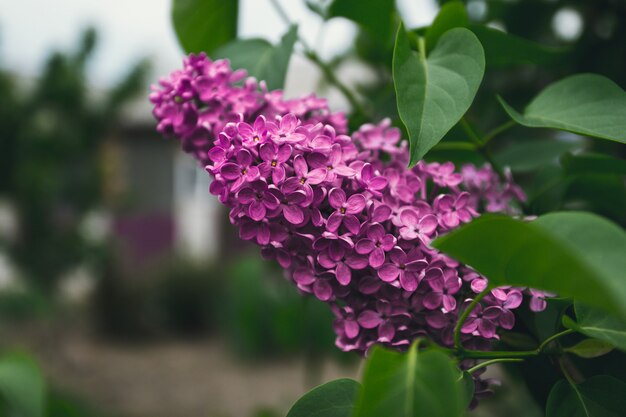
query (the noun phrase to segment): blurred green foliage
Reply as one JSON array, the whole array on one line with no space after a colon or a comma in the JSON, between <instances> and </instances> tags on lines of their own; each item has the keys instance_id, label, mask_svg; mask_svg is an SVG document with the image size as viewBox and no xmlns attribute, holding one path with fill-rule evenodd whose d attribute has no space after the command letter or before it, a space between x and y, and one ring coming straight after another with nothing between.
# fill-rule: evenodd
<instances>
[{"instance_id":1,"label":"blurred green foliage","mask_svg":"<svg viewBox=\"0 0 626 417\"><path fill-rule=\"evenodd\" d=\"M125 104L143 90L148 68L147 61L141 60L130 68L126 76L107 93L101 95L88 87L86 69L97 45L97 34L93 28L84 32L75 52L54 52L47 60L40 76L28 89L18 76L0 72L0 196L12 203L18 215L18 229L16 238L2 242L21 272L30 283L44 290L52 288L60 275L71 267L88 258L98 261L103 249L101 245L93 244L81 234L80 225L87 213L104 205L106 194L103 186L104 168L101 162L102 144L117 127Z\"/></svg>"}]
</instances>

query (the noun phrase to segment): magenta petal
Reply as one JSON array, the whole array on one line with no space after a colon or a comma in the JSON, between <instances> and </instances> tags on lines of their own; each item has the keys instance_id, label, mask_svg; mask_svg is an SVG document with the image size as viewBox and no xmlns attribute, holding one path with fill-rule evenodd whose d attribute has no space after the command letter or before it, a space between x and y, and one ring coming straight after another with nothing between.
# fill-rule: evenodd
<instances>
[{"instance_id":1,"label":"magenta petal","mask_svg":"<svg viewBox=\"0 0 626 417\"><path fill-rule=\"evenodd\" d=\"M443 306L445 310L449 312L455 310L456 308L456 299L451 295L443 295Z\"/></svg>"},{"instance_id":2,"label":"magenta petal","mask_svg":"<svg viewBox=\"0 0 626 417\"><path fill-rule=\"evenodd\" d=\"M357 217L353 215L345 215L343 219L343 223L348 230L353 234L356 235L359 233L360 227L360 223Z\"/></svg>"},{"instance_id":3,"label":"magenta petal","mask_svg":"<svg viewBox=\"0 0 626 417\"><path fill-rule=\"evenodd\" d=\"M262 202L258 201L254 201L249 205L248 210L248 214L253 220L258 221L262 220L265 217L266 213L266 208L264 204Z\"/></svg>"},{"instance_id":4,"label":"magenta petal","mask_svg":"<svg viewBox=\"0 0 626 417\"><path fill-rule=\"evenodd\" d=\"M361 239L356 243L355 247L355 251L359 254L363 255L368 254L373 251L376 247L374 243L371 239Z\"/></svg>"},{"instance_id":5,"label":"magenta petal","mask_svg":"<svg viewBox=\"0 0 626 417\"><path fill-rule=\"evenodd\" d=\"M359 325L366 329L370 329L378 327L382 322L380 315L376 312L371 310L364 310L358 317L358 321Z\"/></svg>"},{"instance_id":6,"label":"magenta petal","mask_svg":"<svg viewBox=\"0 0 626 417\"><path fill-rule=\"evenodd\" d=\"M388 263L380 267L377 272L380 279L386 282L392 282L397 278L400 273L400 269L394 264Z\"/></svg>"},{"instance_id":7,"label":"magenta petal","mask_svg":"<svg viewBox=\"0 0 626 417\"><path fill-rule=\"evenodd\" d=\"M336 274L336 278L337 280L340 284L345 286L349 284L351 280L351 271L349 267L345 264L343 263L339 263L338 265L337 263Z\"/></svg>"},{"instance_id":8,"label":"magenta petal","mask_svg":"<svg viewBox=\"0 0 626 417\"><path fill-rule=\"evenodd\" d=\"M308 268L304 267L300 267L295 270L293 274L293 278L296 283L302 285L309 285L315 282L315 276L312 271Z\"/></svg>"},{"instance_id":9,"label":"magenta petal","mask_svg":"<svg viewBox=\"0 0 626 417\"><path fill-rule=\"evenodd\" d=\"M433 292L427 293L424 297L422 302L424 306L425 307L430 310L434 310L438 308L441 305L442 299L441 293Z\"/></svg>"},{"instance_id":10,"label":"magenta petal","mask_svg":"<svg viewBox=\"0 0 626 417\"><path fill-rule=\"evenodd\" d=\"M384 323L378 327L378 341L383 342L391 342L393 339L395 335L395 330L394 326L389 323Z\"/></svg>"},{"instance_id":11,"label":"magenta petal","mask_svg":"<svg viewBox=\"0 0 626 417\"><path fill-rule=\"evenodd\" d=\"M330 284L326 280L322 279L317 279L313 285L313 293L319 300L323 301L327 301L331 299L332 295L332 288Z\"/></svg>"},{"instance_id":12,"label":"magenta petal","mask_svg":"<svg viewBox=\"0 0 626 417\"><path fill-rule=\"evenodd\" d=\"M221 167L220 172L224 179L229 180L234 180L240 177L241 173L241 170L238 165L228 162L230 163L226 163Z\"/></svg>"},{"instance_id":13,"label":"magenta petal","mask_svg":"<svg viewBox=\"0 0 626 417\"><path fill-rule=\"evenodd\" d=\"M465 334L469 334L474 332L477 328L479 320L474 317L468 317L462 327L461 332Z\"/></svg>"},{"instance_id":14,"label":"magenta petal","mask_svg":"<svg viewBox=\"0 0 626 417\"><path fill-rule=\"evenodd\" d=\"M302 209L298 206L293 205L283 206L283 214L285 218L289 223L297 225L302 223L304 220L304 213Z\"/></svg>"},{"instance_id":15,"label":"magenta petal","mask_svg":"<svg viewBox=\"0 0 626 417\"><path fill-rule=\"evenodd\" d=\"M500 317L499 320L500 325L505 329L509 330L513 328L515 324L515 317L513 313L511 311L505 310Z\"/></svg>"},{"instance_id":16,"label":"magenta petal","mask_svg":"<svg viewBox=\"0 0 626 417\"><path fill-rule=\"evenodd\" d=\"M384 264L385 259L385 255L384 251L380 248L376 248L370 253L369 258L369 263L373 268L377 268Z\"/></svg>"},{"instance_id":17,"label":"magenta petal","mask_svg":"<svg viewBox=\"0 0 626 417\"><path fill-rule=\"evenodd\" d=\"M349 177L355 175L355 171L353 169L348 167L344 165L338 165L340 166L336 166L333 168L333 172L340 176Z\"/></svg>"},{"instance_id":18,"label":"magenta petal","mask_svg":"<svg viewBox=\"0 0 626 417\"><path fill-rule=\"evenodd\" d=\"M481 335L482 336L488 339L494 337L496 333L496 328L494 323L489 320L481 319L483 320L479 320L478 325L478 331Z\"/></svg>"},{"instance_id":19,"label":"magenta petal","mask_svg":"<svg viewBox=\"0 0 626 417\"><path fill-rule=\"evenodd\" d=\"M344 323L344 327L345 335L349 338L351 339L357 337L359 333L360 329L359 324L354 321L350 320L345 320Z\"/></svg>"},{"instance_id":20,"label":"magenta petal","mask_svg":"<svg viewBox=\"0 0 626 417\"><path fill-rule=\"evenodd\" d=\"M329 217L327 221L326 227L328 231L333 232L337 231L343 220L343 216L337 211L334 211Z\"/></svg>"},{"instance_id":21,"label":"magenta petal","mask_svg":"<svg viewBox=\"0 0 626 417\"><path fill-rule=\"evenodd\" d=\"M262 160L269 162L271 162L273 159L276 153L276 149L274 144L272 143L265 143L260 146L259 154Z\"/></svg>"},{"instance_id":22,"label":"magenta petal","mask_svg":"<svg viewBox=\"0 0 626 417\"><path fill-rule=\"evenodd\" d=\"M346 213L351 214L357 214L361 212L365 208L366 202L365 196L361 194L354 194L347 200L346 205Z\"/></svg>"},{"instance_id":23,"label":"magenta petal","mask_svg":"<svg viewBox=\"0 0 626 417\"><path fill-rule=\"evenodd\" d=\"M327 174L327 170L323 168L319 168L313 170L308 173L307 178L308 183L312 184L313 185L319 184L325 180Z\"/></svg>"},{"instance_id":24,"label":"magenta petal","mask_svg":"<svg viewBox=\"0 0 626 417\"><path fill-rule=\"evenodd\" d=\"M342 208L346 201L346 194L342 189L338 188L334 188L329 191L328 198L329 203L333 208L338 209Z\"/></svg>"},{"instance_id":25,"label":"magenta petal","mask_svg":"<svg viewBox=\"0 0 626 417\"><path fill-rule=\"evenodd\" d=\"M438 222L436 216L432 215L425 215L419 222L419 229L421 233L428 235L432 234L438 226Z\"/></svg>"},{"instance_id":26,"label":"magenta petal","mask_svg":"<svg viewBox=\"0 0 626 417\"><path fill-rule=\"evenodd\" d=\"M418 277L416 273L408 271L402 271L400 274L400 284L402 288L406 291L412 292L416 290L418 285Z\"/></svg>"}]
</instances>

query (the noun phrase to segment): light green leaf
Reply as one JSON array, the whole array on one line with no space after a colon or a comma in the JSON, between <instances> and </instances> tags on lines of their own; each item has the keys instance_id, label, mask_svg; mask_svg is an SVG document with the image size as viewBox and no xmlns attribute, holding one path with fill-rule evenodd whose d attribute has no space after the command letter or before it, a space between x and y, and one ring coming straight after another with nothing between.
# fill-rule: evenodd
<instances>
[{"instance_id":1,"label":"light green leaf","mask_svg":"<svg viewBox=\"0 0 626 417\"><path fill-rule=\"evenodd\" d=\"M45 408L45 385L41 372L38 367L30 357L22 354L9 354L0 358L0 394L6 402L12 415L28 417L43 417Z\"/></svg>"},{"instance_id":2,"label":"light green leaf","mask_svg":"<svg viewBox=\"0 0 626 417\"><path fill-rule=\"evenodd\" d=\"M358 397L354 417L457 417L463 413L467 402L468 388L459 371L449 357L439 351L418 351L415 343L406 354L374 347L365 367L362 388Z\"/></svg>"},{"instance_id":3,"label":"light green leaf","mask_svg":"<svg viewBox=\"0 0 626 417\"><path fill-rule=\"evenodd\" d=\"M319 386L310 391L298 400L292 407L286 417L348 417L352 416L355 400L360 387L359 383L351 379L338 379Z\"/></svg>"},{"instance_id":4,"label":"light green leaf","mask_svg":"<svg viewBox=\"0 0 626 417\"><path fill-rule=\"evenodd\" d=\"M613 345L604 341L595 339L585 339L573 346L563 349L567 352L572 353L578 356L583 358L590 359L602 356L609 353L614 349Z\"/></svg>"},{"instance_id":5,"label":"light green leaf","mask_svg":"<svg viewBox=\"0 0 626 417\"><path fill-rule=\"evenodd\" d=\"M561 160L562 165L565 169L565 172L570 175L592 174L617 175L622 176L626 175L626 160L615 158L607 155L590 153L590 154L573 155L569 154L564 156Z\"/></svg>"},{"instance_id":6,"label":"light green leaf","mask_svg":"<svg viewBox=\"0 0 626 417\"><path fill-rule=\"evenodd\" d=\"M593 214L582 212L558 212L545 215L531 222L498 215L485 215L437 239L433 246L456 259L471 266L487 277L492 287L507 285L525 286L554 292L617 314L626 319L626 258L623 253L626 246L626 233L612 222Z\"/></svg>"},{"instance_id":7,"label":"light green leaf","mask_svg":"<svg viewBox=\"0 0 626 417\"><path fill-rule=\"evenodd\" d=\"M209 54L218 47L235 38L237 34L238 0L173 0L172 19L175 32L180 44L187 53L198 53L203 51Z\"/></svg>"},{"instance_id":8,"label":"light green leaf","mask_svg":"<svg viewBox=\"0 0 626 417\"><path fill-rule=\"evenodd\" d=\"M469 30L462 28L451 29L441 37L432 53L426 58L423 42L419 55L411 49L408 35L402 25L398 28L393 60L393 76L399 114L409 134L411 153L410 166L414 165L419 160L459 121L469 108L480 85L484 72L484 54L479 41Z\"/></svg>"},{"instance_id":9,"label":"light green leaf","mask_svg":"<svg viewBox=\"0 0 626 417\"><path fill-rule=\"evenodd\" d=\"M575 304L576 322L565 316L563 318L563 325L585 335L594 338L604 341L622 350L626 351L626 322L618 318L576 302Z\"/></svg>"},{"instance_id":10,"label":"light green leaf","mask_svg":"<svg viewBox=\"0 0 626 417\"><path fill-rule=\"evenodd\" d=\"M567 50L559 48L551 48L499 30L481 25L474 24L468 26L477 36L484 48L486 61L488 67L497 68L507 67L515 65L526 64L549 65L562 60L566 54Z\"/></svg>"},{"instance_id":11,"label":"light green leaf","mask_svg":"<svg viewBox=\"0 0 626 417\"><path fill-rule=\"evenodd\" d=\"M520 141L513 143L494 155L496 162L503 166L508 166L514 172L529 172L537 170L548 164L558 162L558 157L568 152L580 149L584 146L585 142L580 140L572 141L545 139L543 140L534 140Z\"/></svg>"},{"instance_id":12,"label":"light green leaf","mask_svg":"<svg viewBox=\"0 0 626 417\"><path fill-rule=\"evenodd\" d=\"M451 29L459 27L467 27L469 24L469 19L465 7L461 1L453 1L444 4L435 18L432 24L426 29L425 38L427 49L429 52L435 47L440 37L446 32Z\"/></svg>"},{"instance_id":13,"label":"light green leaf","mask_svg":"<svg viewBox=\"0 0 626 417\"><path fill-rule=\"evenodd\" d=\"M233 69L243 68L247 70L249 75L255 77L259 80L265 80L269 89L283 89L286 75L294 45L297 39L297 26L291 26L278 45L274 46L262 39L258 39L236 40L216 50L213 55L217 58L228 58Z\"/></svg>"},{"instance_id":14,"label":"light green leaf","mask_svg":"<svg viewBox=\"0 0 626 417\"><path fill-rule=\"evenodd\" d=\"M546 417L622 417L626 408L626 384L618 379L609 376L602 375L592 377L574 388L565 380L559 381L552 389L547 400Z\"/></svg>"},{"instance_id":15,"label":"light green leaf","mask_svg":"<svg viewBox=\"0 0 626 417\"><path fill-rule=\"evenodd\" d=\"M353 21L361 26L372 35L379 38L384 42L391 36L393 25L393 19L395 8L395 0L334 0L328 10L329 17L344 17Z\"/></svg>"},{"instance_id":16,"label":"light green leaf","mask_svg":"<svg viewBox=\"0 0 626 417\"><path fill-rule=\"evenodd\" d=\"M500 102L510 117L518 123L528 127L551 128L626 143L626 94L617 84L605 77L593 74L580 74L566 78L547 87L527 106L523 114L519 113L499 97Z\"/></svg>"}]
</instances>

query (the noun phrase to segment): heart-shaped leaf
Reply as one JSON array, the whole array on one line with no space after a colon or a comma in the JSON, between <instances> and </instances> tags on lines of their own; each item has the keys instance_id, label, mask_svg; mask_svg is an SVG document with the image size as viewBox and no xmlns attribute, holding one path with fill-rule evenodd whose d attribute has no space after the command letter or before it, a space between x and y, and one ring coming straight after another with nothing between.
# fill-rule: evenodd
<instances>
[{"instance_id":1,"label":"heart-shaped leaf","mask_svg":"<svg viewBox=\"0 0 626 417\"><path fill-rule=\"evenodd\" d=\"M175 32L180 44L187 53L198 53L203 51L210 54L213 50L235 38L237 34L238 0L173 0L172 7L172 19Z\"/></svg>"},{"instance_id":2,"label":"heart-shaped leaf","mask_svg":"<svg viewBox=\"0 0 626 417\"><path fill-rule=\"evenodd\" d=\"M470 107L484 75L485 62L483 48L474 34L469 30L462 28L455 28L442 35L430 55L426 58L425 43L421 37L419 43L419 54L411 49L409 37L401 24L397 33L393 59L393 78L399 115L409 134L411 153L410 162L411 166L423 157L457 123Z\"/></svg>"},{"instance_id":3,"label":"heart-shaped leaf","mask_svg":"<svg viewBox=\"0 0 626 417\"><path fill-rule=\"evenodd\" d=\"M459 27L467 27L469 24L469 19L464 4L459 1L452 1L444 4L435 18L432 24L426 29L425 38L427 49L429 52L435 47L440 37L446 32L451 29Z\"/></svg>"},{"instance_id":4,"label":"heart-shaped leaf","mask_svg":"<svg viewBox=\"0 0 626 417\"><path fill-rule=\"evenodd\" d=\"M626 322L604 312L586 306L580 303L575 302L576 321L571 320L568 316L563 316L563 325L585 335L594 338L604 341L622 350L626 351Z\"/></svg>"},{"instance_id":5,"label":"heart-shaped leaf","mask_svg":"<svg viewBox=\"0 0 626 417\"><path fill-rule=\"evenodd\" d=\"M358 397L354 417L457 417L464 412L468 401L469 385L467 380L463 377L450 358L438 351L427 351L419 352L415 343L406 354L374 347L365 367L362 388Z\"/></svg>"},{"instance_id":6,"label":"heart-shaped leaf","mask_svg":"<svg viewBox=\"0 0 626 417\"><path fill-rule=\"evenodd\" d=\"M295 43L297 39L297 26L291 26L278 45L274 46L268 42L262 39L257 39L237 40L227 44L216 50L213 56L217 58L229 58L232 68L242 68L247 70L249 75L265 81L269 89L283 89L288 67Z\"/></svg>"},{"instance_id":7,"label":"heart-shaped leaf","mask_svg":"<svg viewBox=\"0 0 626 417\"><path fill-rule=\"evenodd\" d=\"M626 143L626 94L617 84L605 77L593 74L580 74L566 78L547 87L527 106L522 115L500 98L501 103L507 113L518 123L528 127L551 128Z\"/></svg>"},{"instance_id":8,"label":"heart-shaped leaf","mask_svg":"<svg viewBox=\"0 0 626 417\"><path fill-rule=\"evenodd\" d=\"M352 416L355 399L360 387L359 383L351 379L338 379L319 386L310 391L298 400L292 407L286 417L348 417Z\"/></svg>"},{"instance_id":9,"label":"heart-shaped leaf","mask_svg":"<svg viewBox=\"0 0 626 417\"><path fill-rule=\"evenodd\" d=\"M460 261L471 266L487 277L492 287L506 285L525 286L554 292L617 314L626 319L626 260L624 253L626 246L626 233L617 225L599 216L583 212L558 212L542 216L532 222L519 220L504 216L485 215L437 239L433 246Z\"/></svg>"},{"instance_id":10,"label":"heart-shaped leaf","mask_svg":"<svg viewBox=\"0 0 626 417\"><path fill-rule=\"evenodd\" d=\"M548 398L546 409L546 417L622 417L626 408L626 383L609 376L602 375L592 377L574 388L566 380L561 380L553 387Z\"/></svg>"}]
</instances>

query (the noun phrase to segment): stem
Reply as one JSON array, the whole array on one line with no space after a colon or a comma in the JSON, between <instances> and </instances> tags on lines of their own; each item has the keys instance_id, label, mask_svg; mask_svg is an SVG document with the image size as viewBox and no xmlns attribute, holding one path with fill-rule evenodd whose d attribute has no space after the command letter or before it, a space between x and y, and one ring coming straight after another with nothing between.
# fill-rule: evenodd
<instances>
[{"instance_id":1,"label":"stem","mask_svg":"<svg viewBox=\"0 0 626 417\"><path fill-rule=\"evenodd\" d=\"M496 358L498 359L494 359L488 360L477 365L467 370L468 373L473 373L483 368L495 363L510 362L523 362L524 359L518 358Z\"/></svg>"},{"instance_id":2,"label":"stem","mask_svg":"<svg viewBox=\"0 0 626 417\"><path fill-rule=\"evenodd\" d=\"M471 141L475 143L476 149L494 169L500 178L502 182L507 182L508 180L503 170L495 160L486 146L487 142L486 139L480 137L480 136L473 127L469 124L465 118L462 118L460 122L461 126Z\"/></svg>"},{"instance_id":3,"label":"stem","mask_svg":"<svg viewBox=\"0 0 626 417\"><path fill-rule=\"evenodd\" d=\"M420 56L421 61L424 62L426 61L426 53L425 38L422 36L421 35L418 39L418 49Z\"/></svg>"},{"instance_id":4,"label":"stem","mask_svg":"<svg viewBox=\"0 0 626 417\"><path fill-rule=\"evenodd\" d=\"M491 291L487 288L478 294L471 302L468 306L462 313L459 318L456 324L454 331L454 347L460 352L464 351L461 341L461 330L464 323L470 314L483 297L484 297Z\"/></svg>"},{"instance_id":5,"label":"stem","mask_svg":"<svg viewBox=\"0 0 626 417\"><path fill-rule=\"evenodd\" d=\"M514 120L510 120L498 126L486 134L483 139L484 144L486 144L490 141L495 137L501 133L516 125L516 123Z\"/></svg>"},{"instance_id":6,"label":"stem","mask_svg":"<svg viewBox=\"0 0 626 417\"><path fill-rule=\"evenodd\" d=\"M332 68L327 63L323 62L320 58L314 51L307 49L305 52L305 56L319 68L329 83L337 88L349 102L355 112L363 115L367 114L365 110L351 90L336 77Z\"/></svg>"},{"instance_id":7,"label":"stem","mask_svg":"<svg viewBox=\"0 0 626 417\"><path fill-rule=\"evenodd\" d=\"M549 337L541 343L537 350L538 353L541 353L549 343L561 337L575 332L571 329L567 329L567 330L555 334Z\"/></svg>"},{"instance_id":8,"label":"stem","mask_svg":"<svg viewBox=\"0 0 626 417\"><path fill-rule=\"evenodd\" d=\"M282 6L278 0L270 0L270 2L275 10L283 21L284 22L288 25L291 25L291 20L285 10Z\"/></svg>"},{"instance_id":9,"label":"stem","mask_svg":"<svg viewBox=\"0 0 626 417\"><path fill-rule=\"evenodd\" d=\"M304 55L322 71L322 73L328 82L339 90L349 102L355 113L357 113L366 117L367 113L351 90L336 77L332 68L320 58L317 54L302 37L298 35L298 40L304 49ZM270 0L270 2L280 17L287 25L291 25L292 22L287 13L278 0Z\"/></svg>"},{"instance_id":10,"label":"stem","mask_svg":"<svg viewBox=\"0 0 626 417\"><path fill-rule=\"evenodd\" d=\"M579 390L576 382L573 377L568 370L568 366L564 358L559 359L559 364L562 372L568 382L576 394L583 408L586 416L590 415L585 402Z\"/></svg>"}]
</instances>

